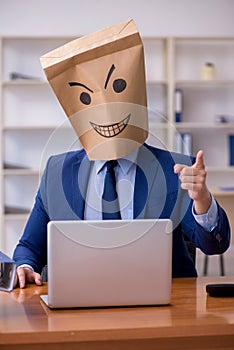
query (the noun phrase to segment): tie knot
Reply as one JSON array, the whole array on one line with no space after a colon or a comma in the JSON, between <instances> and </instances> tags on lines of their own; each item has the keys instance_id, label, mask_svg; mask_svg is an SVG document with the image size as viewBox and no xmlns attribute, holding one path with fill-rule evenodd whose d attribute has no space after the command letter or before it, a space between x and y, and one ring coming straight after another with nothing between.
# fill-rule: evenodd
<instances>
[{"instance_id":1,"label":"tie knot","mask_svg":"<svg viewBox=\"0 0 234 350\"><path fill-rule=\"evenodd\" d=\"M118 164L117 160L109 160L111 161L107 161L105 164L105 165L107 169L107 171L110 171L114 169Z\"/></svg>"}]
</instances>

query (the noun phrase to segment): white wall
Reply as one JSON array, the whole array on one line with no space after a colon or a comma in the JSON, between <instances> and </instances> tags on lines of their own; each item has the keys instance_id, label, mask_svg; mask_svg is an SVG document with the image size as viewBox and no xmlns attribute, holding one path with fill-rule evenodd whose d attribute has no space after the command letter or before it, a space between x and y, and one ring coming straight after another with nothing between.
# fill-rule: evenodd
<instances>
[{"instance_id":1,"label":"white wall","mask_svg":"<svg viewBox=\"0 0 234 350\"><path fill-rule=\"evenodd\" d=\"M62 35L82 35L131 18L134 19L142 35L149 36L153 35L160 36L234 36L234 0L59 0L0 0L0 35L8 36L23 35L41 36Z\"/></svg>"}]
</instances>

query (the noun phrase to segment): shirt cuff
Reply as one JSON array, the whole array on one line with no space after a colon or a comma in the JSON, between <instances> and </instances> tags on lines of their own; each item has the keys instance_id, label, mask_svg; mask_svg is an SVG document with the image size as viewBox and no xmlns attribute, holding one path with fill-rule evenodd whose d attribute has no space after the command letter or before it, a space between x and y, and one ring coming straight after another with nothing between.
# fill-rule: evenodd
<instances>
[{"instance_id":1,"label":"shirt cuff","mask_svg":"<svg viewBox=\"0 0 234 350\"><path fill-rule=\"evenodd\" d=\"M34 272L34 270L32 266L28 264L22 264L17 267L25 268L29 268L30 269Z\"/></svg>"},{"instance_id":2,"label":"shirt cuff","mask_svg":"<svg viewBox=\"0 0 234 350\"><path fill-rule=\"evenodd\" d=\"M196 221L205 229L210 232L217 226L218 222L218 209L217 204L213 196L211 194L212 201L207 213L199 215L196 214L194 210L194 206L193 204L192 212Z\"/></svg>"}]
</instances>

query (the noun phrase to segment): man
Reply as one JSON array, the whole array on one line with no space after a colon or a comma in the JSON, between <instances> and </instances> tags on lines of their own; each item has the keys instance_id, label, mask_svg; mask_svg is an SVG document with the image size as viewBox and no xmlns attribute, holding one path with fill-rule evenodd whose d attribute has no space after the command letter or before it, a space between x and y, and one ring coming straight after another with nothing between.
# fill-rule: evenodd
<instances>
[{"instance_id":1,"label":"man","mask_svg":"<svg viewBox=\"0 0 234 350\"><path fill-rule=\"evenodd\" d=\"M222 254L230 245L230 232L228 220L224 211L209 193L206 184L206 173L202 150L197 153L196 159L152 147L144 143L148 135L148 123L143 46L138 32L133 21L128 21L89 35L71 42L41 57L43 68L50 83L84 148L79 151L74 151L51 157L47 163L33 209L22 237L14 252L14 258L18 266L15 286L18 281L21 288L28 282L35 282L38 286L42 284L40 273L46 263L47 249L47 223L51 220L105 219L103 207L105 188L105 180L110 164L114 166L111 171L115 176L117 184L117 192L113 203L119 205L119 215L122 219L153 218L170 218L173 222L173 260L172 273L173 277L186 276L196 276L196 269L184 242L184 234L199 248L206 254Z\"/></svg>"}]
</instances>

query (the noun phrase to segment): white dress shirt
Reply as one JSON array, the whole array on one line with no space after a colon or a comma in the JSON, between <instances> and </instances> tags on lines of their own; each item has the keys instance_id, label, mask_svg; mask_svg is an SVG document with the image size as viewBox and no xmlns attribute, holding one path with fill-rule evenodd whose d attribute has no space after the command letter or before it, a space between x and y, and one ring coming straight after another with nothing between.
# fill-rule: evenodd
<instances>
[{"instance_id":1,"label":"white dress shirt","mask_svg":"<svg viewBox=\"0 0 234 350\"><path fill-rule=\"evenodd\" d=\"M123 219L133 219L133 200L136 171L136 162L138 150L135 151L123 158L118 159L119 166L115 168L116 181L117 185L117 189L120 207L121 217ZM92 163L86 196L86 203L84 215L84 220L102 220L102 195L104 187L104 180L106 171L106 167L104 167L105 161L96 161ZM204 228L210 232L217 225L218 215L218 211L216 202L212 195L212 201L207 213L200 215L195 214L193 207L193 214L196 221Z\"/></svg>"},{"instance_id":2,"label":"white dress shirt","mask_svg":"<svg viewBox=\"0 0 234 350\"><path fill-rule=\"evenodd\" d=\"M116 183L117 190L120 208L121 216L122 219L133 219L133 199L135 182L136 168L136 161L138 150L134 150L129 156L128 154L125 158L118 159L118 165L115 169ZM86 202L84 214L84 220L102 220L102 195L104 188L104 180L106 172L106 167L104 167L105 161L98 161L92 162L89 180L87 189L86 198Z\"/></svg>"}]
</instances>

